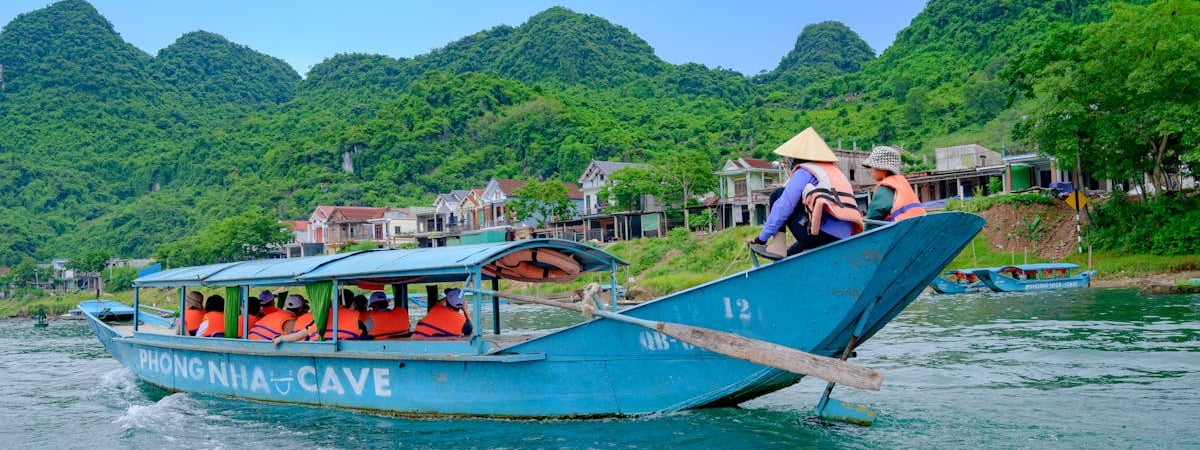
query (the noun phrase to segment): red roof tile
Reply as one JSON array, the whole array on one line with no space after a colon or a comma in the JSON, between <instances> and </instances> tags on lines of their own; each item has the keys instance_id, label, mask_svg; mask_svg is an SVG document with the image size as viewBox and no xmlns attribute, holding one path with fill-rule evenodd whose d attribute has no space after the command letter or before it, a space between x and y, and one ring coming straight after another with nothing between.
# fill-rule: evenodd
<instances>
[{"instance_id":1,"label":"red roof tile","mask_svg":"<svg viewBox=\"0 0 1200 450\"><path fill-rule=\"evenodd\" d=\"M742 158L750 167L764 169L773 169L772 163L762 159L752 158Z\"/></svg>"},{"instance_id":2,"label":"red roof tile","mask_svg":"<svg viewBox=\"0 0 1200 450\"><path fill-rule=\"evenodd\" d=\"M524 186L528 182L524 180L506 179L496 179L498 186L503 193L507 196L512 196L513 189L514 190Z\"/></svg>"}]
</instances>

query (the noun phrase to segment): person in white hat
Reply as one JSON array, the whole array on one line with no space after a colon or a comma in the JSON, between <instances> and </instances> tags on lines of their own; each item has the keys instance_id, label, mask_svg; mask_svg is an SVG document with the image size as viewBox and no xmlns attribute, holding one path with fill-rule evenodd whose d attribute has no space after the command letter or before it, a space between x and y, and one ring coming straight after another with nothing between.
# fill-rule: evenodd
<instances>
[{"instance_id":1,"label":"person in white hat","mask_svg":"<svg viewBox=\"0 0 1200 450\"><path fill-rule=\"evenodd\" d=\"M784 188L776 189L770 196L770 214L760 233L750 241L752 250L768 259L779 259L785 256L779 253L785 236L781 231L785 225L797 241L785 250L788 256L856 234L863 230L863 219L853 195L853 191L848 179L836 164L837 157L813 128L809 127L776 149L774 153L786 157L791 175ZM772 244L768 249L768 240Z\"/></svg>"},{"instance_id":2,"label":"person in white hat","mask_svg":"<svg viewBox=\"0 0 1200 450\"><path fill-rule=\"evenodd\" d=\"M866 218L891 222L898 221L926 214L925 209L921 206L920 201L905 177L901 173L901 156L897 149L887 146L879 146L874 148L869 156L861 165L872 170L872 177L877 183L869 202Z\"/></svg>"}]
</instances>

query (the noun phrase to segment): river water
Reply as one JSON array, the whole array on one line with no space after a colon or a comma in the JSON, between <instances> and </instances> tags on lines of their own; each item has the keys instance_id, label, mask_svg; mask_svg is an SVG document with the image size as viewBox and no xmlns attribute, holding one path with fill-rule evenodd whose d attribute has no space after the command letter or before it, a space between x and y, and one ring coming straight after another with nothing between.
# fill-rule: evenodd
<instances>
[{"instance_id":1,"label":"river water","mask_svg":"<svg viewBox=\"0 0 1200 450\"><path fill-rule=\"evenodd\" d=\"M1089 289L1041 293L923 296L857 352L857 361L885 374L884 390L872 393L837 388L834 397L873 408L880 415L872 428L821 424L808 416L825 385L815 378L734 408L692 411L645 418L578 421L524 421L468 419L408 419L318 408L252 402L186 394L171 394L139 382L106 353L82 322L54 322L48 329L35 329L29 321L0 323L0 406L9 411L0 421L0 448L65 448L198 449L278 448L333 449L382 448L967 448L1200 448L1200 427L1194 415L1200 410L1200 296L1139 296L1131 290ZM557 325L562 313L525 308L520 321Z\"/></svg>"}]
</instances>

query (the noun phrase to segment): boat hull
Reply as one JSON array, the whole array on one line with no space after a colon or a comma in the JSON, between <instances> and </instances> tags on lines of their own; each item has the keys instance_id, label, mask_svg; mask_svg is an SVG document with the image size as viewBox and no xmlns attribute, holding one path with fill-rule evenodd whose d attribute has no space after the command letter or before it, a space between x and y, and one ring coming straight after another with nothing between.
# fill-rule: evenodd
<instances>
[{"instance_id":1,"label":"boat hull","mask_svg":"<svg viewBox=\"0 0 1200 450\"><path fill-rule=\"evenodd\" d=\"M634 416L705 407L734 405L796 383L802 376L711 352L635 325L607 319L593 320L500 350L477 352L481 339L441 341L402 340L283 343L277 350L270 342L163 335L139 332L124 334L88 314L89 323L107 350L141 379L169 390L278 402L326 406L409 415L460 415L506 417L569 417ZM827 356L839 356L856 330L861 330L860 346L903 310L983 226L983 219L964 213L943 213L907 220L621 311L628 316L720 330Z\"/></svg>"},{"instance_id":2,"label":"boat hull","mask_svg":"<svg viewBox=\"0 0 1200 450\"><path fill-rule=\"evenodd\" d=\"M936 292L940 294L960 294L967 293L988 292L992 290L988 286L981 282L977 282L966 284L957 283L938 277L932 280L930 287Z\"/></svg>"},{"instance_id":3,"label":"boat hull","mask_svg":"<svg viewBox=\"0 0 1200 450\"><path fill-rule=\"evenodd\" d=\"M991 270L980 270L975 273L987 287L996 292L1017 292L1085 288L1090 285L1090 280L1095 276L1095 271L1087 271L1068 277L1032 280L1020 280L1012 278Z\"/></svg>"}]
</instances>

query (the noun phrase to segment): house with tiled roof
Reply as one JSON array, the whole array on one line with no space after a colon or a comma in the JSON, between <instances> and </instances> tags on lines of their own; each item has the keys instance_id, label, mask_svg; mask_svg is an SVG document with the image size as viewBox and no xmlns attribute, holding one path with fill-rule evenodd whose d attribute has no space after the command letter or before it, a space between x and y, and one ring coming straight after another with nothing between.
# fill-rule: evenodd
<instances>
[{"instance_id":1,"label":"house with tiled roof","mask_svg":"<svg viewBox=\"0 0 1200 450\"><path fill-rule=\"evenodd\" d=\"M500 226L535 227L539 221L535 218L529 218L521 222L514 222L509 206L510 202L516 198L515 191L528 183L524 180L506 179L497 179L493 178L484 189L480 198L484 214L484 227ZM568 182L562 182L568 191L568 198L575 206L577 213L583 207L584 195L578 185ZM576 215L570 219L577 219Z\"/></svg>"},{"instance_id":2,"label":"house with tiled roof","mask_svg":"<svg viewBox=\"0 0 1200 450\"><path fill-rule=\"evenodd\" d=\"M297 242L285 247L288 256L308 256L321 253L334 253L346 246L359 242L370 241L383 248L392 248L410 241L416 226L415 214L404 208L333 206L320 205L316 208L304 225L293 223L291 227ZM317 253L317 247L322 250Z\"/></svg>"},{"instance_id":3,"label":"house with tiled roof","mask_svg":"<svg viewBox=\"0 0 1200 450\"><path fill-rule=\"evenodd\" d=\"M624 168L649 168L646 164L592 160L584 170L578 180L584 198L581 213L586 239L606 242L615 239L626 239L658 235L663 232L661 224L665 223L662 202L650 195L642 195L634 205L618 205L615 199L602 195L602 191L611 189L614 185L611 177L612 173Z\"/></svg>"},{"instance_id":4,"label":"house with tiled roof","mask_svg":"<svg viewBox=\"0 0 1200 450\"><path fill-rule=\"evenodd\" d=\"M720 170L714 172L718 180L717 197L714 206L717 210L721 228L746 225L760 225L765 215L764 205L768 198L763 193L767 188L782 185L789 177L785 166L780 162L747 157L726 160Z\"/></svg>"}]
</instances>

